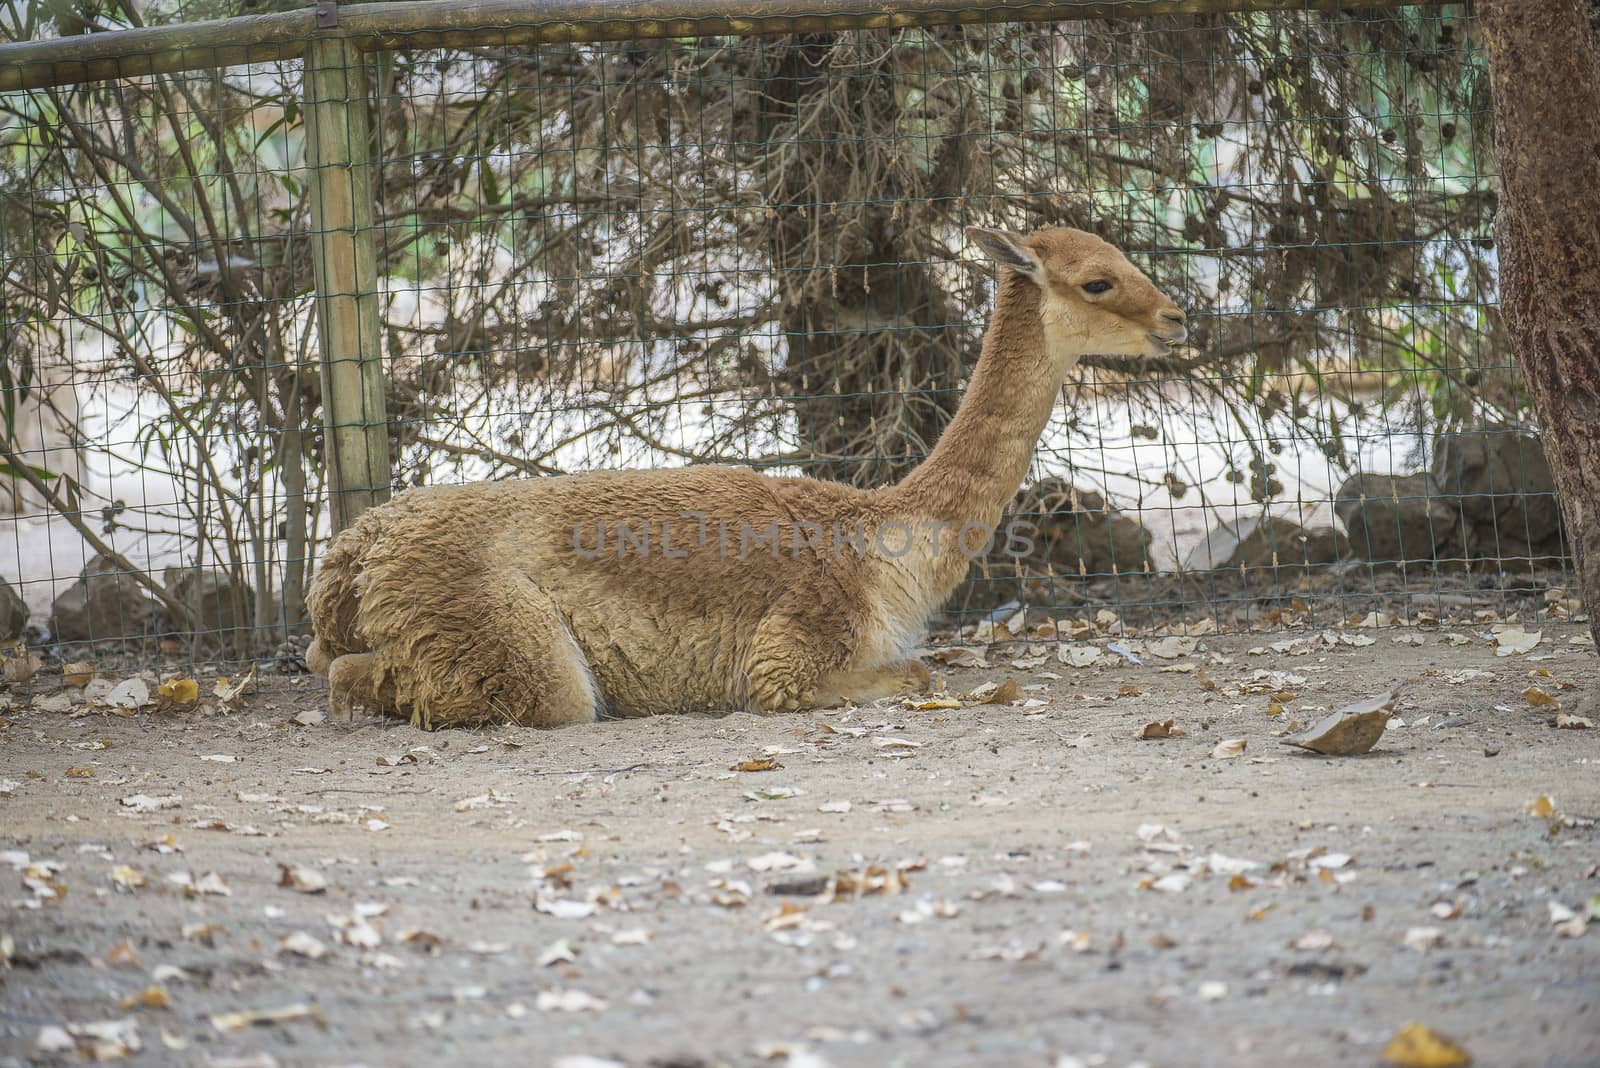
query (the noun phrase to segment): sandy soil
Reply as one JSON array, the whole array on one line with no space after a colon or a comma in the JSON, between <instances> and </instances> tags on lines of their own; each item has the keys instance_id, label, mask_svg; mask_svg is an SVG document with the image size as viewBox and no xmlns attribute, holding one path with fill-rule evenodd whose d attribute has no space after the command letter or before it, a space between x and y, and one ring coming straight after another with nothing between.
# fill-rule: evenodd
<instances>
[{"instance_id":1,"label":"sandy soil","mask_svg":"<svg viewBox=\"0 0 1600 1068\"><path fill-rule=\"evenodd\" d=\"M1249 648L1283 638L1206 638L1195 652L1080 668L992 647L988 667L951 672L952 693L1014 678L1033 704L914 709L892 705L778 717L668 718L538 732L518 728L427 734L393 723L298 725L292 717L322 705L314 679L265 678L240 707L151 710L131 716L34 708L51 685L12 690L0 736L0 1065L69 1063L88 1053L160 1065L788 1065L1368 1065L1408 1020L1457 1039L1483 1066L1600 1064L1600 930L1580 931L1600 881L1600 731L1554 728L1555 709L1523 698L1533 682L1571 708L1597 667L1577 628L1547 625L1531 653L1501 658L1481 637L1453 646L1442 633L1366 632L1376 643ZM1277 745L1275 731L1409 676L1401 719L1368 756L1324 759ZM1172 718L1186 737L1137 741L1142 723ZM252 1024L227 1014L284 1009L284 1020ZM1249 739L1243 757L1212 756L1228 738ZM1540 795L1553 800L1553 815L1529 814ZM730 770L774 758L774 771Z\"/></svg>"}]
</instances>

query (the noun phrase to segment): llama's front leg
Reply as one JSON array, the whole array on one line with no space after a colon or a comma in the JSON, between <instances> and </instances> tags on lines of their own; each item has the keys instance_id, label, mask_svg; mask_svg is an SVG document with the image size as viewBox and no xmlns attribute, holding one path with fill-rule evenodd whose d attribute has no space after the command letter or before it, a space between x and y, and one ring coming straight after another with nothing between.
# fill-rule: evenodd
<instances>
[{"instance_id":1,"label":"llama's front leg","mask_svg":"<svg viewBox=\"0 0 1600 1068\"><path fill-rule=\"evenodd\" d=\"M800 645L786 648L774 645L765 649L759 657L753 655L746 670L749 700L752 709L763 712L785 712L812 705L818 679L824 668Z\"/></svg>"},{"instance_id":2,"label":"llama's front leg","mask_svg":"<svg viewBox=\"0 0 1600 1068\"><path fill-rule=\"evenodd\" d=\"M425 640L412 642L403 662L390 664L390 672L405 680L399 695L419 725L428 728L510 722L542 728L594 721L600 712L601 696L585 656L549 594L518 571L509 569L489 575L476 596L466 597L452 609L454 616L429 619L430 631Z\"/></svg>"},{"instance_id":3,"label":"llama's front leg","mask_svg":"<svg viewBox=\"0 0 1600 1068\"><path fill-rule=\"evenodd\" d=\"M909 659L880 668L837 672L824 679L812 697L810 707L822 708L831 707L848 701L858 703L890 697L926 692L932 684L931 674L919 660Z\"/></svg>"},{"instance_id":4,"label":"llama's front leg","mask_svg":"<svg viewBox=\"0 0 1600 1068\"><path fill-rule=\"evenodd\" d=\"M329 685L329 709L331 718L337 722L351 722L354 718L354 709L359 706L374 712L384 711L385 707L374 683L376 657L371 653L353 653L337 657L327 664L326 673Z\"/></svg>"}]
</instances>

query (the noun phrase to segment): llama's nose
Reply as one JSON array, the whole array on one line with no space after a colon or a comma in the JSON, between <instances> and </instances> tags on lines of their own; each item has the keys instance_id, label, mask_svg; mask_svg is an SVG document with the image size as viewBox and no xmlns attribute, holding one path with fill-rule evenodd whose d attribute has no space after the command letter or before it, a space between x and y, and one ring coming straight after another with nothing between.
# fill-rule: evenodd
<instances>
[{"instance_id":1,"label":"llama's nose","mask_svg":"<svg viewBox=\"0 0 1600 1068\"><path fill-rule=\"evenodd\" d=\"M1162 318L1180 326L1186 323L1186 317L1184 311L1177 309L1161 312Z\"/></svg>"}]
</instances>

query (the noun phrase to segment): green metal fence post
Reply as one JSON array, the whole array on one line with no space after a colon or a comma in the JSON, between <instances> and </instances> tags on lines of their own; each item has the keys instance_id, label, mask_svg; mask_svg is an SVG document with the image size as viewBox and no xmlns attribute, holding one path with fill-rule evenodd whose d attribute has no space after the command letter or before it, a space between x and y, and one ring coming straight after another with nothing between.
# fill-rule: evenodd
<instances>
[{"instance_id":1,"label":"green metal fence post","mask_svg":"<svg viewBox=\"0 0 1600 1068\"><path fill-rule=\"evenodd\" d=\"M317 289L316 301L328 470L335 531L344 529L364 510L389 498L391 477L377 282L377 263L373 225L373 166L369 155L370 103L365 57L343 38L313 39L306 53L304 84L305 126L313 231L311 237Z\"/></svg>"}]
</instances>

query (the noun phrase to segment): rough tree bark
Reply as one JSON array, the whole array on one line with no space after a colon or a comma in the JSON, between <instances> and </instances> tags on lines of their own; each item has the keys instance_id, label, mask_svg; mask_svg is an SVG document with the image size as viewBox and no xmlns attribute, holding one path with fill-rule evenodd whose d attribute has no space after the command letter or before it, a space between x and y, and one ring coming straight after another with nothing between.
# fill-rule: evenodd
<instances>
[{"instance_id":1,"label":"rough tree bark","mask_svg":"<svg viewBox=\"0 0 1600 1068\"><path fill-rule=\"evenodd\" d=\"M1521 369L1542 426L1542 440L1556 479L1592 634L1600 645L1600 55L1586 0L1481 0L1478 9L1486 39L1503 195L1497 221L1503 307ZM1600 701L1600 684L1591 699Z\"/></svg>"},{"instance_id":2,"label":"rough tree bark","mask_svg":"<svg viewBox=\"0 0 1600 1068\"><path fill-rule=\"evenodd\" d=\"M798 34L786 48L780 69L766 86L763 142L780 148L797 139L820 142L805 148L822 162L815 168L776 167L769 201L782 206L770 236L771 255L780 280L781 321L787 342L787 374L801 447L819 456L803 466L811 476L865 486L885 485L904 475L930 450L956 409L965 363L952 323L958 320L924 255L913 247L909 235L929 226L933 196L961 167L944 149L965 150L961 137L947 138L927 190L895 188L892 169L873 154L887 152L888 133L898 129L892 70L879 69L870 77L840 62L835 53L841 34ZM810 116L820 96L836 104ZM803 115L816 123L802 132L796 128Z\"/></svg>"}]
</instances>

